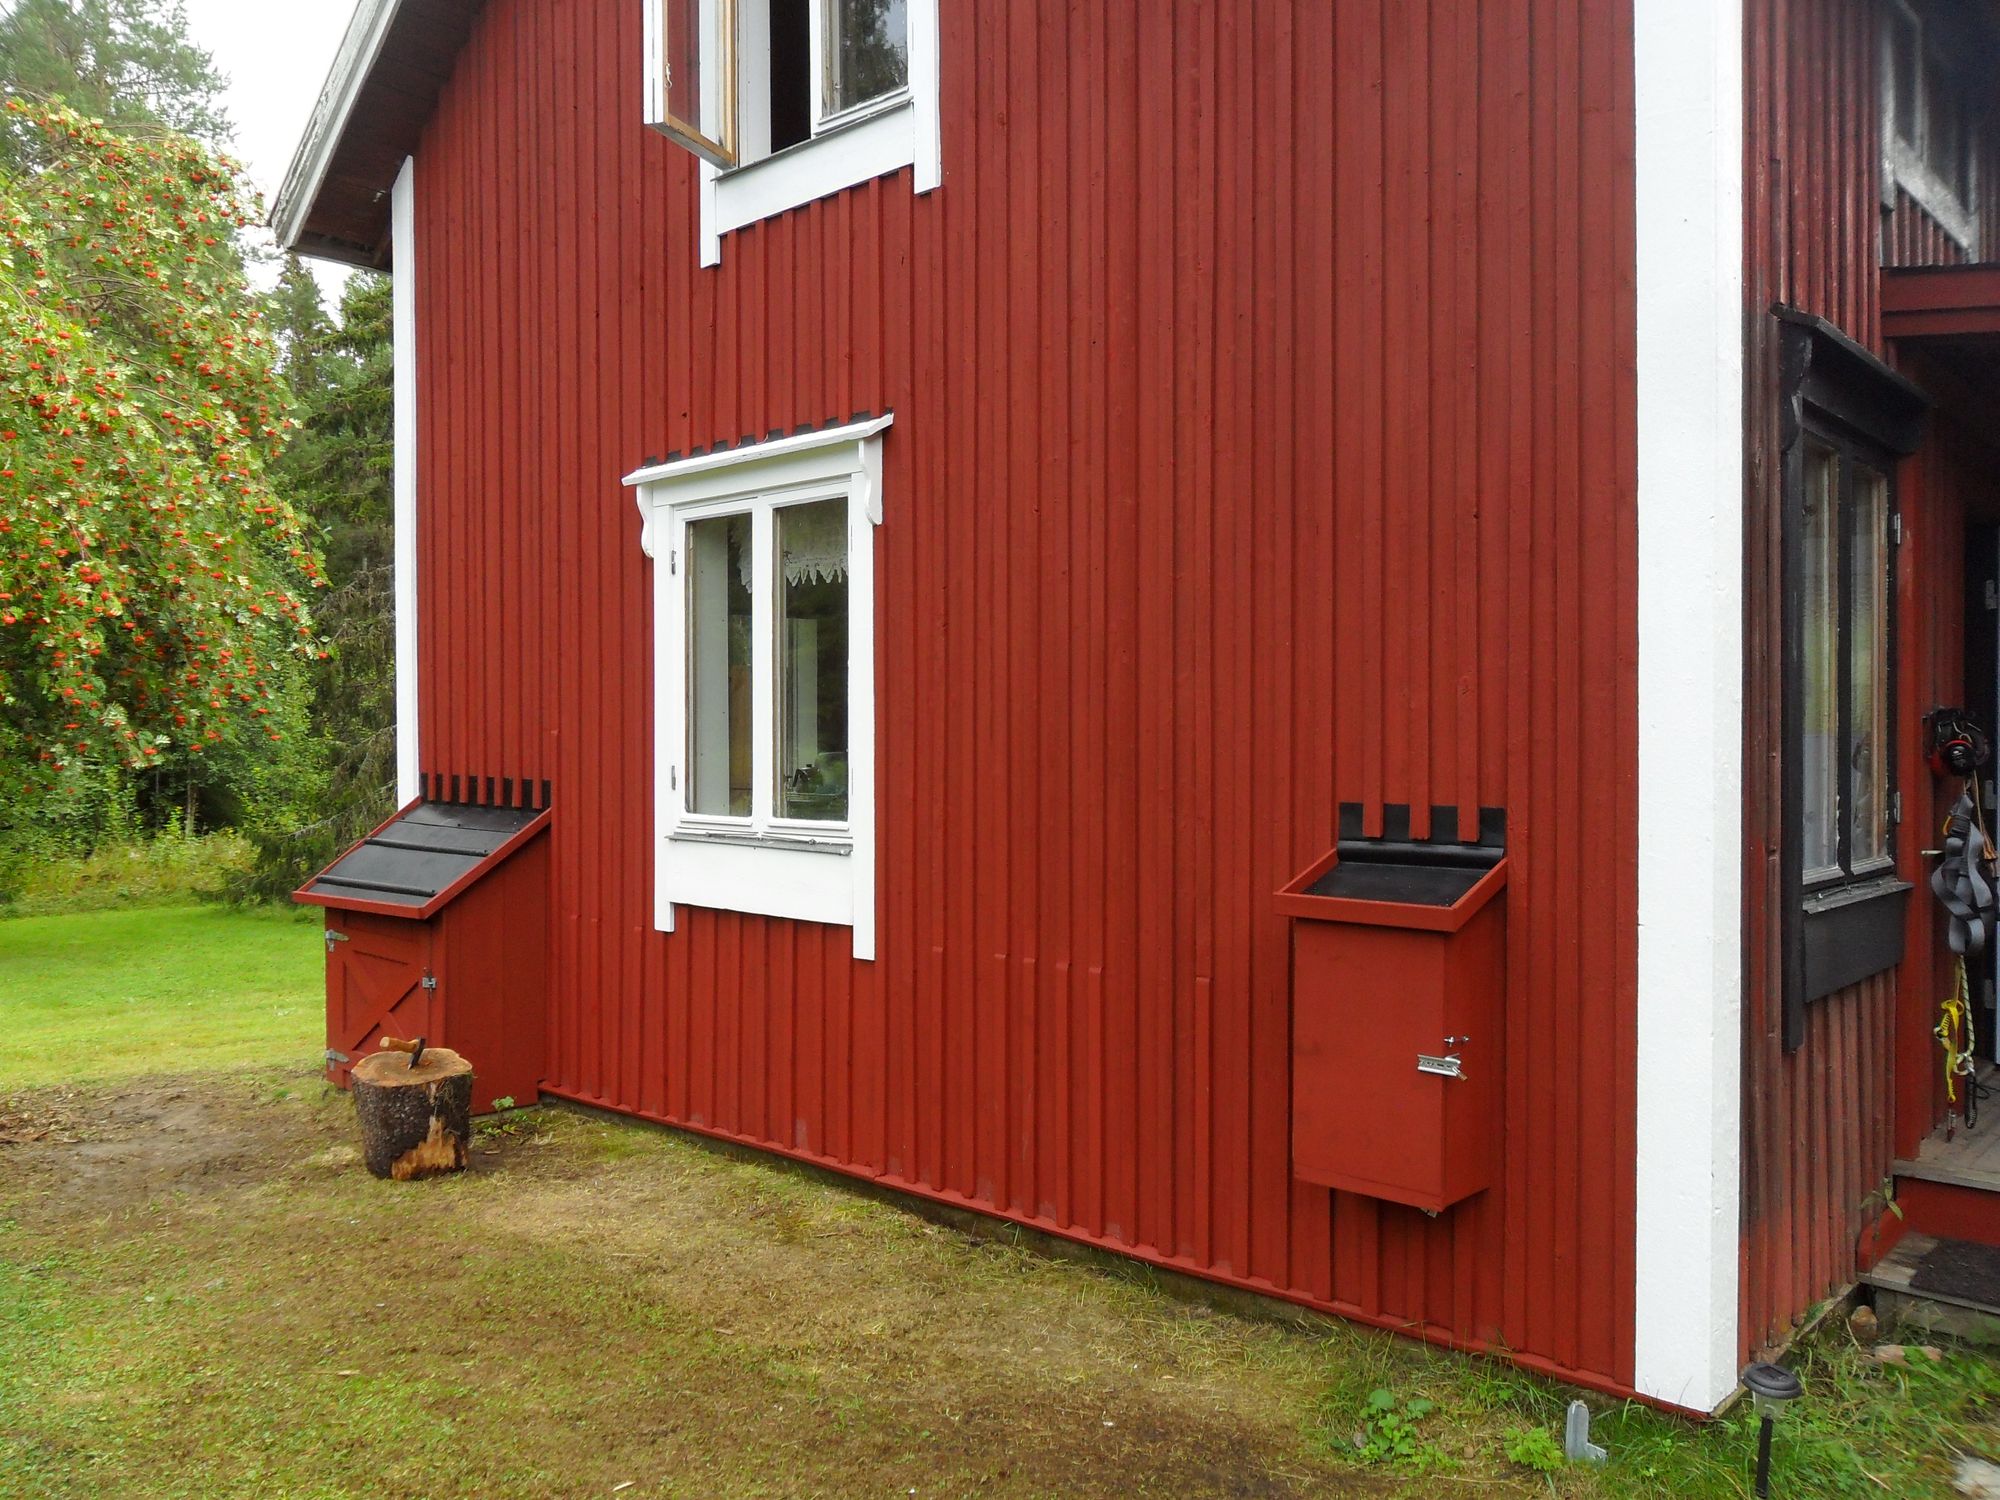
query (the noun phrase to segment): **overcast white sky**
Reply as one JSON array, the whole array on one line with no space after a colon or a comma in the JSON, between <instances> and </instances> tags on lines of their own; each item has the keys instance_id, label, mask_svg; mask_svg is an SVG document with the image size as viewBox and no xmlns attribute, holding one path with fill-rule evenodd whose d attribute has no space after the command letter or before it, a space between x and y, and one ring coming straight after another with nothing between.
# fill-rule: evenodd
<instances>
[{"instance_id":1,"label":"overcast white sky","mask_svg":"<svg viewBox=\"0 0 2000 1500\"><path fill-rule=\"evenodd\" d=\"M213 55L216 65L230 83L224 102L237 131L233 153L246 164L251 181L269 204L274 200L353 10L350 0L184 0L191 37ZM319 266L321 285L334 295L345 278L336 268Z\"/></svg>"}]
</instances>

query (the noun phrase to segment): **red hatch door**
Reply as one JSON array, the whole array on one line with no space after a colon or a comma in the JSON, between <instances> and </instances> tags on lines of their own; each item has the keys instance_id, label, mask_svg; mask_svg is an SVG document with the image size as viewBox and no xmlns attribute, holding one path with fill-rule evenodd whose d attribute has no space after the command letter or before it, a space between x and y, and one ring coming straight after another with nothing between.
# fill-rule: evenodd
<instances>
[{"instance_id":1,"label":"red hatch door","mask_svg":"<svg viewBox=\"0 0 2000 1500\"><path fill-rule=\"evenodd\" d=\"M344 1088L351 1064L375 1049L383 1036L436 1036L438 1018L432 1013L436 987L427 984L430 974L432 927L428 924L360 912L327 911L328 1076Z\"/></svg>"}]
</instances>

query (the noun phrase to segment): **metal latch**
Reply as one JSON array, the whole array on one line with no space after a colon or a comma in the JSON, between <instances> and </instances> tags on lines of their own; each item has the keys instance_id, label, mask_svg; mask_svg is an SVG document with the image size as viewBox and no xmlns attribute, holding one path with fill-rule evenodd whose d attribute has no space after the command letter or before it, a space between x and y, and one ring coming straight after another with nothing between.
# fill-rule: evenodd
<instances>
[{"instance_id":1,"label":"metal latch","mask_svg":"<svg viewBox=\"0 0 2000 1500\"><path fill-rule=\"evenodd\" d=\"M1419 1073L1450 1078L1464 1078L1462 1059L1455 1054L1440 1056L1419 1054L1417 1065Z\"/></svg>"},{"instance_id":2,"label":"metal latch","mask_svg":"<svg viewBox=\"0 0 2000 1500\"><path fill-rule=\"evenodd\" d=\"M347 934L331 929L327 929L324 934L327 952L331 954L336 943L350 941Z\"/></svg>"},{"instance_id":3,"label":"metal latch","mask_svg":"<svg viewBox=\"0 0 2000 1500\"><path fill-rule=\"evenodd\" d=\"M426 990L435 991L438 987L438 981L435 975L426 969L421 981L421 987Z\"/></svg>"}]
</instances>

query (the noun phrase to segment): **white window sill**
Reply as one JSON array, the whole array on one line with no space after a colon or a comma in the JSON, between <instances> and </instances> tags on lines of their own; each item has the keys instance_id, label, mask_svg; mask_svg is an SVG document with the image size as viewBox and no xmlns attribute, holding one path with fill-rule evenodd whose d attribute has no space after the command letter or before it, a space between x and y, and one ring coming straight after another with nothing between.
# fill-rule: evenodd
<instances>
[{"instance_id":1,"label":"white window sill","mask_svg":"<svg viewBox=\"0 0 2000 1500\"><path fill-rule=\"evenodd\" d=\"M809 141L723 174L705 166L707 205L702 264L719 264L721 235L915 164L917 153L916 107L907 97L892 106L851 121Z\"/></svg>"},{"instance_id":2,"label":"white window sill","mask_svg":"<svg viewBox=\"0 0 2000 1500\"><path fill-rule=\"evenodd\" d=\"M667 835L677 842L722 844L750 848L775 848L788 851L850 856L853 851L852 835L817 835L802 833L740 831L691 827L684 824Z\"/></svg>"}]
</instances>

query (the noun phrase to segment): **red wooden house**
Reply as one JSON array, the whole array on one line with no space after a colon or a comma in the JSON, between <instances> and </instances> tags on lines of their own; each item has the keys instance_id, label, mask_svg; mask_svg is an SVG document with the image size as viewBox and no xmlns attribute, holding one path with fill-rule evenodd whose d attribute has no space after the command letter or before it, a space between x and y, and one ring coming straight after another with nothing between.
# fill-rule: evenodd
<instances>
[{"instance_id":1,"label":"red wooden house","mask_svg":"<svg viewBox=\"0 0 2000 1500\"><path fill-rule=\"evenodd\" d=\"M726 1137L1257 1292L1692 1410L1725 1400L1741 1364L1892 1248L1884 1195L1898 1180L1911 1229L2000 1239L2000 1179L1943 1159L1938 1009L1954 978L1925 852L1965 780L1927 762L1934 707L1995 720L2000 308L1999 6L1988 0L1287 0L1251 6L1208 0L363 0L275 214L285 244L395 277L400 736L405 825L511 810L521 849L457 896L362 858L423 922L480 900L484 929L540 964L529 1008L483 1043L543 1092ZM483 1003L442 984L333 1008L332 1051L350 1056L441 992L448 1031ZM1973 1009L1990 1039L1991 960L1974 960Z\"/></svg>"}]
</instances>

